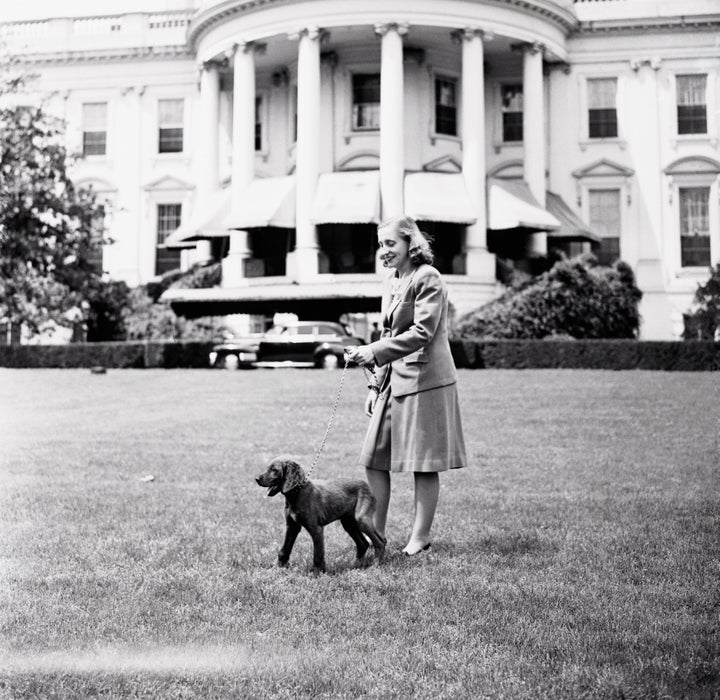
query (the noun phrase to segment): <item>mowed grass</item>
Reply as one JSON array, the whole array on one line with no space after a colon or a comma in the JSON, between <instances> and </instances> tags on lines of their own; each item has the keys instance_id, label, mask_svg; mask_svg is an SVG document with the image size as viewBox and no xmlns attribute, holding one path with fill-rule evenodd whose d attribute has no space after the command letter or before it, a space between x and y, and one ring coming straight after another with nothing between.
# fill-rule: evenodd
<instances>
[{"instance_id":1,"label":"mowed grass","mask_svg":"<svg viewBox=\"0 0 720 700\"><path fill-rule=\"evenodd\" d=\"M86 370L0 370L1 443L0 640L0 698L138 697L143 698L720 698L720 579L719 422L720 374L575 371L461 371L459 387L471 468L444 474L431 554L409 559L401 556L412 520L412 475L394 476L387 559L380 567L353 568L353 544L338 523L326 528L328 574L311 576L311 540L301 533L288 570L274 567L284 528L282 496L267 500L253 478L274 455L290 452L309 467L329 417L340 373L316 371L114 371L94 376ZM356 462L367 420L361 411L366 386L360 370L349 370L334 427L316 472L317 478L361 475Z\"/></svg>"}]
</instances>

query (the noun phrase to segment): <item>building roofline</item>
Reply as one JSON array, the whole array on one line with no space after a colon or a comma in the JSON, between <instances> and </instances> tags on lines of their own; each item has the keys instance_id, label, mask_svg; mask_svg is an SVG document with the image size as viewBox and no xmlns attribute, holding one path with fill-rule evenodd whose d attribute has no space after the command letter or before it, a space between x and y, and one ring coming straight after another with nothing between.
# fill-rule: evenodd
<instances>
[{"instance_id":1,"label":"building roofline","mask_svg":"<svg viewBox=\"0 0 720 700\"><path fill-rule=\"evenodd\" d=\"M193 18L188 27L187 35L188 45L195 51L200 39L205 33L216 25L243 12L249 12L272 5L300 3L304 0L225 0L205 10L200 10ZM564 8L551 0L483 0L483 4L490 4L498 6L511 6L533 12L561 26L567 35L576 30L579 24L575 14L570 10ZM481 4L476 0L470 0L474 3Z\"/></svg>"}]
</instances>

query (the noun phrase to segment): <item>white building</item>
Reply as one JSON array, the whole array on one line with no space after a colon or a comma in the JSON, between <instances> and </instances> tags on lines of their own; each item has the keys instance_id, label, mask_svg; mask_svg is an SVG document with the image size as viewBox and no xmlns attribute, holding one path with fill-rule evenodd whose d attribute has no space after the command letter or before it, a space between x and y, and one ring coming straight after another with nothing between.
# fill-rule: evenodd
<instances>
[{"instance_id":1,"label":"white building","mask_svg":"<svg viewBox=\"0 0 720 700\"><path fill-rule=\"evenodd\" d=\"M391 215L411 214L434 236L438 267L445 273L455 310L463 312L496 295L509 269L541 269L548 249L575 253L592 246L606 262L621 257L634 267L642 292L643 338L677 338L697 285L720 258L720 124L720 7L715 0L306 0L151 0L140 3L104 2L106 14L6 22L0 26L5 44L37 78L33 96L67 119L69 145L86 156L75 166L75 181L91 185L112 202L111 245L104 250L103 267L114 278L140 284L169 269L212 258L222 261L222 285L215 289L172 290L166 294L179 312L267 314L291 310L306 318L380 308L374 225Z\"/></svg>"}]
</instances>

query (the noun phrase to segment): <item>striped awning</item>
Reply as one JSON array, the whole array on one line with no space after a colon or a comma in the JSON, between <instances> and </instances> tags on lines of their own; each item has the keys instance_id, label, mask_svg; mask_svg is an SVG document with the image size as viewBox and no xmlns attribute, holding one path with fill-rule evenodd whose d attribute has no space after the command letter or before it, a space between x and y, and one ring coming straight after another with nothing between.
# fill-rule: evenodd
<instances>
[{"instance_id":1,"label":"striped awning","mask_svg":"<svg viewBox=\"0 0 720 700\"><path fill-rule=\"evenodd\" d=\"M559 238L567 240L588 241L596 243L600 243L600 238L590 230L586 224L582 221L559 195L548 191L546 195L547 210L558 219L561 224L560 228L549 233L549 237L554 238Z\"/></svg>"},{"instance_id":2,"label":"striped awning","mask_svg":"<svg viewBox=\"0 0 720 700\"><path fill-rule=\"evenodd\" d=\"M525 229L537 231L551 231L561 228L561 222L539 204L532 194L526 182L518 180L488 179L488 228L492 230Z\"/></svg>"},{"instance_id":3,"label":"striped awning","mask_svg":"<svg viewBox=\"0 0 720 700\"><path fill-rule=\"evenodd\" d=\"M237 196L233 198L230 213L223 222L227 228L232 229L261 228L271 226L286 228L295 228L295 177L291 175L278 177L258 178L254 180Z\"/></svg>"},{"instance_id":4,"label":"striped awning","mask_svg":"<svg viewBox=\"0 0 720 700\"><path fill-rule=\"evenodd\" d=\"M173 249L193 247L196 241L220 236L228 236L230 231L222 224L230 210L230 188L213 193L204 205L200 206L189 219L187 223L183 224L168 237L163 244L165 248Z\"/></svg>"},{"instance_id":5,"label":"striped awning","mask_svg":"<svg viewBox=\"0 0 720 700\"><path fill-rule=\"evenodd\" d=\"M406 174L404 182L405 213L420 221L431 221L464 224L473 224L477 219L477 213L471 201L462 173L415 172Z\"/></svg>"},{"instance_id":6,"label":"striped awning","mask_svg":"<svg viewBox=\"0 0 720 700\"><path fill-rule=\"evenodd\" d=\"M312 221L316 224L349 223L380 223L380 213L379 171L375 170L322 173L318 179L316 195L313 208Z\"/></svg>"}]
</instances>

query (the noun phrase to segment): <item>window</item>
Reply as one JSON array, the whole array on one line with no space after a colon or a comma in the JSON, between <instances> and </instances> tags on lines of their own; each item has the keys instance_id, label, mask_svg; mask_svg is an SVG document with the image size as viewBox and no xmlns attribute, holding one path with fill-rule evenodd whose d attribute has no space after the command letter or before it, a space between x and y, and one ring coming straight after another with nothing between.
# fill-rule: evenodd
<instances>
[{"instance_id":1,"label":"window","mask_svg":"<svg viewBox=\"0 0 720 700\"><path fill-rule=\"evenodd\" d=\"M86 103L82 105L82 121L83 137L82 150L83 156L100 155L106 155L107 103Z\"/></svg>"},{"instance_id":2,"label":"window","mask_svg":"<svg viewBox=\"0 0 720 700\"><path fill-rule=\"evenodd\" d=\"M455 80L448 78L435 78L435 133L456 136L457 134L457 113L456 90L457 84Z\"/></svg>"},{"instance_id":3,"label":"window","mask_svg":"<svg viewBox=\"0 0 720 700\"><path fill-rule=\"evenodd\" d=\"M601 265L610 265L620 258L620 253L621 211L620 206L621 196L620 189L594 190L590 189L588 193L589 197L589 219L590 229L601 238L600 248L595 253Z\"/></svg>"},{"instance_id":4,"label":"window","mask_svg":"<svg viewBox=\"0 0 720 700\"><path fill-rule=\"evenodd\" d=\"M503 85L501 89L502 129L502 138L503 142L521 142L523 139L523 92L522 85Z\"/></svg>"},{"instance_id":5,"label":"window","mask_svg":"<svg viewBox=\"0 0 720 700\"><path fill-rule=\"evenodd\" d=\"M589 113L588 132L590 138L605 138L618 136L616 103L617 82L615 78L588 79L588 109Z\"/></svg>"},{"instance_id":6,"label":"window","mask_svg":"<svg viewBox=\"0 0 720 700\"><path fill-rule=\"evenodd\" d=\"M678 75L676 79L677 107L677 122L678 134L707 134L706 82L707 75Z\"/></svg>"},{"instance_id":7,"label":"window","mask_svg":"<svg viewBox=\"0 0 720 700\"><path fill-rule=\"evenodd\" d=\"M380 125L380 74L354 74L352 78L353 105L352 110L352 130L378 130Z\"/></svg>"},{"instance_id":8,"label":"window","mask_svg":"<svg viewBox=\"0 0 720 700\"><path fill-rule=\"evenodd\" d=\"M709 266L711 261L710 240L709 211L710 187L679 188L681 259L682 267Z\"/></svg>"},{"instance_id":9,"label":"window","mask_svg":"<svg viewBox=\"0 0 720 700\"><path fill-rule=\"evenodd\" d=\"M182 99L164 99L159 101L159 130L158 153L178 153L183 151L183 120L184 104Z\"/></svg>"},{"instance_id":10,"label":"window","mask_svg":"<svg viewBox=\"0 0 720 700\"><path fill-rule=\"evenodd\" d=\"M255 101L255 136L254 147L255 151L262 151L263 140L262 127L262 96L256 96Z\"/></svg>"},{"instance_id":11,"label":"window","mask_svg":"<svg viewBox=\"0 0 720 700\"><path fill-rule=\"evenodd\" d=\"M168 236L180 226L181 222L182 204L157 204L157 241L155 274L160 275L180 267L180 250L171 250L164 248L164 243Z\"/></svg>"}]
</instances>

